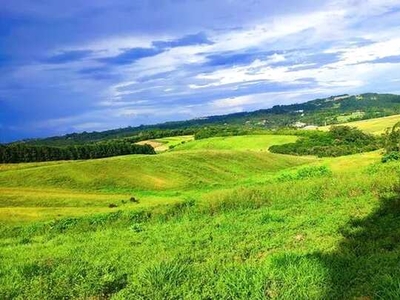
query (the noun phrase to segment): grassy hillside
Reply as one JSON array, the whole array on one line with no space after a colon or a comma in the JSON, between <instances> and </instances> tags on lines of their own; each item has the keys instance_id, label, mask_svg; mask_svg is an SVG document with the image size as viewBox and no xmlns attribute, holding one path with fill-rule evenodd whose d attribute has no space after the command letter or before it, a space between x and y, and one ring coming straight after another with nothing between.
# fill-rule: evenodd
<instances>
[{"instance_id":1,"label":"grassy hillside","mask_svg":"<svg viewBox=\"0 0 400 300\"><path fill-rule=\"evenodd\" d=\"M374 134L382 134L388 127L392 127L395 124L400 121L400 115L393 115L395 116L391 116L385 117L372 119L352 122L344 123L342 124L349 126L358 128L363 131ZM325 131L329 130L330 126L322 126L324 127L319 127L320 130L324 130Z\"/></svg>"},{"instance_id":2,"label":"grassy hillside","mask_svg":"<svg viewBox=\"0 0 400 300\"><path fill-rule=\"evenodd\" d=\"M266 135L249 135L247 136L221 137L217 137L193 141L191 142L179 145L173 149L178 150L205 150L203 149L212 150L229 150L252 151L267 151L270 146L275 145L279 145L293 142L298 138L294 136Z\"/></svg>"},{"instance_id":3,"label":"grassy hillside","mask_svg":"<svg viewBox=\"0 0 400 300\"><path fill-rule=\"evenodd\" d=\"M400 274L397 265L400 250L396 241L399 233L397 207L392 188L397 180L399 165L389 165L384 168L358 168L357 175L327 174L314 177L299 176L266 184L256 184L251 187L214 192L207 195L207 201L194 200L153 210L151 214L137 212L113 213L76 219L71 218L49 223L38 223L16 230L2 228L1 265L0 282L2 299L14 296L33 299L65 297L127 299L205 299L331 299L374 298L378 295L383 299L397 299Z\"/></svg>"},{"instance_id":4,"label":"grassy hillside","mask_svg":"<svg viewBox=\"0 0 400 300\"><path fill-rule=\"evenodd\" d=\"M167 153L153 157L139 156L129 156L91 161L84 161L17 169L0 172L0 187L54 188L71 189L83 191L132 191L169 190L179 188L189 188L219 184L224 184L232 180L241 181L253 175L261 175L310 162L312 158L298 158L267 153L245 152L227 150L223 151L188 151L184 153Z\"/></svg>"},{"instance_id":5,"label":"grassy hillside","mask_svg":"<svg viewBox=\"0 0 400 300\"><path fill-rule=\"evenodd\" d=\"M187 136L183 136L169 137L157 139L147 140L136 143L142 145L147 144L151 145L158 153L166 151L175 146L194 140L194 136L193 135L189 135Z\"/></svg>"},{"instance_id":6,"label":"grassy hillside","mask_svg":"<svg viewBox=\"0 0 400 300\"><path fill-rule=\"evenodd\" d=\"M248 136L194 141L177 146L174 150L154 156L129 156L87 161L8 165L0 167L0 299L57 299L66 298L89 299L399 299L400 273L398 266L400 258L400 199L398 182L400 171L399 162L381 164L379 151L336 158L295 157L273 154L263 150L270 144L287 142L290 137L274 136ZM132 195L139 199L139 203L129 201ZM110 203L118 205L111 208Z\"/></svg>"},{"instance_id":7,"label":"grassy hillside","mask_svg":"<svg viewBox=\"0 0 400 300\"><path fill-rule=\"evenodd\" d=\"M288 141L293 137L267 136L257 137L247 136L225 138L221 139L221 145L233 149L219 151L211 149L182 151L178 153L172 152L151 156L134 155L95 160L39 163L0 165L0 216L4 216L4 220L18 220L47 219L53 217L62 217L68 215L80 215L89 213L112 211L116 208L109 209L109 204L115 204L120 209L130 209L181 201L193 194L197 195L200 191L246 184L270 177L274 172L312 162L314 158L298 158L267 153L243 151L237 151L239 141L253 146L253 150L257 146ZM140 198L140 204L124 203L133 196ZM196 145L198 141L186 143ZM216 150L220 144L215 143ZM176 142L177 138L170 138Z\"/></svg>"}]
</instances>

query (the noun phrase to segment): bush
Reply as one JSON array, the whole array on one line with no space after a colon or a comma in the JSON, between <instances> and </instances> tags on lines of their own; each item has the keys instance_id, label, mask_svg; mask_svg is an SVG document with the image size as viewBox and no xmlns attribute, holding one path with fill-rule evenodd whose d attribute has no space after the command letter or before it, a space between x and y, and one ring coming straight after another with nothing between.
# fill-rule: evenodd
<instances>
[{"instance_id":1,"label":"bush","mask_svg":"<svg viewBox=\"0 0 400 300\"><path fill-rule=\"evenodd\" d=\"M392 161L396 161L400 159L400 152L395 151L391 151L393 152L390 152L386 154L382 157L381 161L384 163Z\"/></svg>"},{"instance_id":2,"label":"bush","mask_svg":"<svg viewBox=\"0 0 400 300\"><path fill-rule=\"evenodd\" d=\"M284 172L279 175L277 179L281 181L302 180L303 179L320 177L332 175L332 171L326 166L309 166L298 169L296 172Z\"/></svg>"},{"instance_id":3,"label":"bush","mask_svg":"<svg viewBox=\"0 0 400 300\"><path fill-rule=\"evenodd\" d=\"M131 197L130 200L130 202L135 203L139 203L139 200L134 197Z\"/></svg>"},{"instance_id":4,"label":"bush","mask_svg":"<svg viewBox=\"0 0 400 300\"><path fill-rule=\"evenodd\" d=\"M331 128L329 132L323 132L317 131L303 137L294 143L279 145L275 145L269 148L271 152L294 155L315 155L319 157L336 157L344 155L348 155L380 149L382 145L381 139L369 134L364 133L358 129L345 126L337 126Z\"/></svg>"}]
</instances>

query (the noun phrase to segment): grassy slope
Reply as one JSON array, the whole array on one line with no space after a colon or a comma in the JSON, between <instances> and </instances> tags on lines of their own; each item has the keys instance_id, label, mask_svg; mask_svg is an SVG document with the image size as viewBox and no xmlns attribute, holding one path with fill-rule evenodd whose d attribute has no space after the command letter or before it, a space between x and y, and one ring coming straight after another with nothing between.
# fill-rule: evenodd
<instances>
[{"instance_id":1,"label":"grassy slope","mask_svg":"<svg viewBox=\"0 0 400 300\"><path fill-rule=\"evenodd\" d=\"M194 140L194 136L192 135L186 135L188 136L183 136L169 137L157 139L143 141L136 143L142 145L146 144L150 144L158 153L161 152L167 151L170 147L174 147L183 143L185 143Z\"/></svg>"},{"instance_id":2,"label":"grassy slope","mask_svg":"<svg viewBox=\"0 0 400 300\"><path fill-rule=\"evenodd\" d=\"M351 126L352 127L356 127L366 132L374 134L380 134L384 132L388 127L391 127L396 123L400 121L400 115L396 115L392 116L373 119L344 123L343 125ZM330 126L326 126L322 127L319 127L319 129L324 130L329 130Z\"/></svg>"},{"instance_id":3,"label":"grassy slope","mask_svg":"<svg viewBox=\"0 0 400 300\"><path fill-rule=\"evenodd\" d=\"M391 187L397 179L399 168L397 164L372 169L358 168L356 177L352 172L285 181L277 181L245 188L214 192L208 195L208 205L176 205L154 211L149 220L142 214L109 214L78 219L65 219L58 222L32 226L19 231L3 229L2 237L0 283L3 298L13 295L32 299L66 297L106 297L112 295L116 299L264 299L351 299L355 297L393 299L399 296L400 273L397 266L400 252L396 242L399 232L398 214L389 200Z\"/></svg>"},{"instance_id":4,"label":"grassy slope","mask_svg":"<svg viewBox=\"0 0 400 300\"><path fill-rule=\"evenodd\" d=\"M89 161L76 162L32 168L4 171L0 173L0 186L5 187L32 188L54 188L71 189L83 191L127 191L164 190L193 187L198 184L207 185L221 184L233 180L240 180L252 175L262 174L310 162L312 158L299 158L266 153L239 152L226 150L227 151L188 151L184 153L168 153L161 155L149 157L143 156L129 156Z\"/></svg>"},{"instance_id":5,"label":"grassy slope","mask_svg":"<svg viewBox=\"0 0 400 300\"><path fill-rule=\"evenodd\" d=\"M270 146L284 144L296 141L296 137L292 136L283 136L275 135L277 136L263 135L250 135L248 136L224 137L217 137L194 141L177 146L174 150L205 150L203 149L211 150L230 150L253 151L267 151Z\"/></svg>"},{"instance_id":6,"label":"grassy slope","mask_svg":"<svg viewBox=\"0 0 400 300\"><path fill-rule=\"evenodd\" d=\"M65 183L64 189L77 194L69 199L77 205L86 197L90 208L94 207L91 198L103 201L126 188L122 177L113 183L101 180L88 185L81 184L78 169L94 177L105 168L104 178L128 173L140 162L143 166L140 175L152 171L155 177L171 174L170 186L157 187L151 192L162 197L188 192L193 188L197 192L189 194L193 200L147 209L142 213L128 209L100 215L95 214L80 218L65 218L47 223L33 222L19 228L11 225L4 225L0 230L0 298L49 299L64 297L79 298L148 299L384 299L398 299L400 295L399 247L400 227L400 206L394 187L400 172L399 163L379 164L379 152L328 159L303 158L297 164L308 162L308 166L294 166L294 158L253 151L201 150L174 151L154 157L124 157L86 162L69 162L42 167L21 165L0 173L0 183L3 189L19 191L22 184L33 193L37 191L32 185L39 182L50 195L58 183L52 183L51 178L66 174L80 180ZM307 171L322 164L329 167L332 173L314 173ZM143 182L149 189L154 187L154 181ZM18 178L18 183L10 183L2 179ZM99 191L105 183L108 194ZM46 202L41 196L34 205ZM133 176L131 182L140 185ZM223 172L217 169L219 165L223 165ZM220 185L212 187L215 179ZM247 139L247 144L256 143Z\"/></svg>"},{"instance_id":7,"label":"grassy slope","mask_svg":"<svg viewBox=\"0 0 400 300\"><path fill-rule=\"evenodd\" d=\"M0 215L2 219L10 221L38 219L109 211L109 204L115 204L124 209L138 208L181 200L206 189L226 188L240 184L244 185L255 180L260 181L277 171L312 162L314 158L300 158L267 153L230 150L201 150L193 151L188 151L163 153L155 156L146 156L136 155L94 160L50 163L3 165L0 169ZM121 202L128 200L131 196L140 197L140 205ZM279 140L279 136L263 136L264 142ZM241 137L241 141L251 144L253 137ZM233 150L237 145L238 139L231 138ZM222 140L225 146L229 143L230 138Z\"/></svg>"}]
</instances>

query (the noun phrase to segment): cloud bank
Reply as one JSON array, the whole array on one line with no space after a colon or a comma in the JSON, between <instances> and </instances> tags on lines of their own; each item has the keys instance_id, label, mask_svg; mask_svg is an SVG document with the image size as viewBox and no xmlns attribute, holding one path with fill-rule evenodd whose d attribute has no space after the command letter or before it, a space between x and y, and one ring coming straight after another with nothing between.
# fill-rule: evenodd
<instances>
[{"instance_id":1,"label":"cloud bank","mask_svg":"<svg viewBox=\"0 0 400 300\"><path fill-rule=\"evenodd\" d=\"M400 93L399 79L400 53L400 2L391 0L372 0L360 1L346 0L316 1L267 1L247 0L197 1L193 0L129 1L41 1L36 3L26 0L4 1L0 2L0 43L5 46L0 48L0 142L23 138L62 134L73 131L89 131L183 119L263 108L342 93L383 92Z\"/></svg>"}]
</instances>

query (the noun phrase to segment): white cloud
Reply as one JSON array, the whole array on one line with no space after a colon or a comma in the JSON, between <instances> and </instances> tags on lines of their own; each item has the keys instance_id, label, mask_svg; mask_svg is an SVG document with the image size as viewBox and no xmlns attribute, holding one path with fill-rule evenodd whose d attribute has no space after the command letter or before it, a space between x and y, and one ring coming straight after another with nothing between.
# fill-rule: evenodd
<instances>
[{"instance_id":1,"label":"white cloud","mask_svg":"<svg viewBox=\"0 0 400 300\"><path fill-rule=\"evenodd\" d=\"M74 123L77 130L99 129L102 124L131 124L135 120L152 122L169 117L172 121L177 116L197 117L202 115L233 112L258 107L268 107L277 103L289 103L312 95L359 92L367 89L372 91L395 85L398 81L399 64L389 63L372 64L374 60L400 54L400 40L398 36L400 25L392 15L387 17L390 21L387 25L382 14L386 14L400 4L398 0L331 0L321 10L305 13L279 15L262 20L258 19L236 30L222 30L204 29L208 37L214 44L176 47L151 57L142 58L131 64L108 66L118 75L118 79L100 82L93 78L83 78L79 72L82 68L99 67L104 63L95 59L118 55L128 48L151 47L153 41L176 39L182 37L162 34L114 36L81 44L57 48L52 52L72 50L94 50L93 56L89 59L65 64L56 67L39 63L19 68L7 77L30 88L47 85L53 88L63 88L80 95L82 99L87 95L98 106L96 111L66 118L57 118L37 123L39 127L64 127ZM263 59L259 58L247 63L214 67L205 65L208 55L223 55L227 52L240 54L269 53L275 50L282 50ZM251 87L260 86L262 82L272 85L287 87L287 92L260 93ZM319 55L337 55L339 61L322 63ZM229 96L245 88L249 95L234 97ZM143 83L142 77L160 75ZM200 99L190 104L189 96ZM363 46L360 41L368 42ZM310 61L303 58L311 57Z\"/></svg>"}]
</instances>

